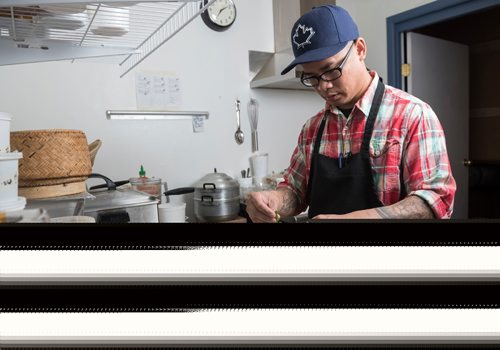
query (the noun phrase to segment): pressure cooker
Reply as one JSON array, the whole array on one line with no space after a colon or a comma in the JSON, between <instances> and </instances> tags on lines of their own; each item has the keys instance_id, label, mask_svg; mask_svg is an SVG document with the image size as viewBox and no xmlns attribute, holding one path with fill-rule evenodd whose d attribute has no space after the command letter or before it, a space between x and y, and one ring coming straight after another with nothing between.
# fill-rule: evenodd
<instances>
[{"instance_id":1,"label":"pressure cooker","mask_svg":"<svg viewBox=\"0 0 500 350\"><path fill-rule=\"evenodd\" d=\"M191 192L194 192L194 214L198 222L220 222L232 220L238 217L240 209L239 183L228 175L223 173L219 173L214 168L214 172L206 175L196 182L193 188L184 188L176 189L164 192L166 196Z\"/></svg>"}]
</instances>

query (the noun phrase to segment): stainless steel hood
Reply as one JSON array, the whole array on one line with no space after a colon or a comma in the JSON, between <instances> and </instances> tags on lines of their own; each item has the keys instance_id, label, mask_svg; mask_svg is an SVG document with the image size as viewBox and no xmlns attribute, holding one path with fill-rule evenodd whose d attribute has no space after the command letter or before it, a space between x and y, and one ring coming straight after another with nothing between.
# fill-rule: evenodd
<instances>
[{"instance_id":1,"label":"stainless steel hood","mask_svg":"<svg viewBox=\"0 0 500 350\"><path fill-rule=\"evenodd\" d=\"M296 20L304 13L308 11L315 6L335 3L335 1L329 0L273 0L273 14L274 30L275 52L249 51L250 87L255 88L290 89L313 91L300 83L300 66L293 69L285 75L281 75L281 71L294 59L293 53L290 42L290 32Z\"/></svg>"},{"instance_id":2,"label":"stainless steel hood","mask_svg":"<svg viewBox=\"0 0 500 350\"><path fill-rule=\"evenodd\" d=\"M253 51L249 51L250 70L252 77L250 84L250 88L263 88L286 89L299 89L313 91L310 89L301 84L300 79L301 73L295 68L293 69L285 75L281 75L281 71L295 58L290 48L289 50L273 53Z\"/></svg>"}]
</instances>

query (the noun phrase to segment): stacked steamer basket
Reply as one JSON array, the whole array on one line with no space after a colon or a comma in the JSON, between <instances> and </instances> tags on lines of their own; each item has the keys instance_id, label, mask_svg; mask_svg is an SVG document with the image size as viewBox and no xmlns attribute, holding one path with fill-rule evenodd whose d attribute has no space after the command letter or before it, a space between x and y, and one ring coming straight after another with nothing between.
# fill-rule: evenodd
<instances>
[{"instance_id":1,"label":"stacked steamer basket","mask_svg":"<svg viewBox=\"0 0 500 350\"><path fill-rule=\"evenodd\" d=\"M11 148L24 152L19 164L19 194L29 199L40 199L72 195L85 192L86 190L85 182L92 170L91 161L86 136L82 131L74 130L50 129L52 130L30 130L11 132Z\"/></svg>"},{"instance_id":2,"label":"stacked steamer basket","mask_svg":"<svg viewBox=\"0 0 500 350\"><path fill-rule=\"evenodd\" d=\"M23 197L18 197L18 184L19 180L18 165L19 160L23 157L23 153L15 151L11 152L10 143L10 129L11 115L4 112L0 112L0 212L4 213L8 213L20 211L24 209L26 204L26 199Z\"/></svg>"}]
</instances>

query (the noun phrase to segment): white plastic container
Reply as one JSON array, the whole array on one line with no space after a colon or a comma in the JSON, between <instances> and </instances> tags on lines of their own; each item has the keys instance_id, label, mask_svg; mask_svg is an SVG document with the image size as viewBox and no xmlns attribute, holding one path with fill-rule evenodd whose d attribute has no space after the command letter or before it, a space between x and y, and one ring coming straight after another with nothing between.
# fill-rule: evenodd
<instances>
[{"instance_id":1,"label":"white plastic container","mask_svg":"<svg viewBox=\"0 0 500 350\"><path fill-rule=\"evenodd\" d=\"M18 182L19 178L18 171L18 163L22 156L22 152L14 152L10 153L4 153L0 154L0 204L6 202L10 202L14 201L18 199Z\"/></svg>"},{"instance_id":2,"label":"white plastic container","mask_svg":"<svg viewBox=\"0 0 500 350\"><path fill-rule=\"evenodd\" d=\"M11 119L12 119L10 114L4 112L0 112L0 154L6 153L10 152L10 127Z\"/></svg>"},{"instance_id":3,"label":"white plastic container","mask_svg":"<svg viewBox=\"0 0 500 350\"><path fill-rule=\"evenodd\" d=\"M69 14L75 14L84 12L86 9L86 4L74 4L52 5L47 5L42 4L38 5L38 7L43 10L50 13L55 14L60 14L64 15Z\"/></svg>"},{"instance_id":4,"label":"white plastic container","mask_svg":"<svg viewBox=\"0 0 500 350\"><path fill-rule=\"evenodd\" d=\"M185 210L186 208L186 203L177 204L168 203L164 204L158 204L158 209L159 223L175 223L186 222Z\"/></svg>"},{"instance_id":5,"label":"white plastic container","mask_svg":"<svg viewBox=\"0 0 500 350\"><path fill-rule=\"evenodd\" d=\"M263 187L264 185L264 178L268 173L268 157L269 159L268 153L263 153L261 154L255 154L250 157L250 161L251 169L253 176L253 181L256 186Z\"/></svg>"},{"instance_id":6,"label":"white plastic container","mask_svg":"<svg viewBox=\"0 0 500 350\"><path fill-rule=\"evenodd\" d=\"M71 31L80 29L88 24L88 16L86 12L81 13L63 14L49 14L40 16L38 20L37 24L42 25L46 29L51 29L50 33L50 37L54 39L61 35L61 30L71 30Z\"/></svg>"},{"instance_id":7,"label":"white plastic container","mask_svg":"<svg viewBox=\"0 0 500 350\"><path fill-rule=\"evenodd\" d=\"M94 35L109 36L123 36L129 32L130 12L128 8L115 7L101 6L101 7L94 19L93 24L90 30ZM93 12L89 10L88 16L94 16Z\"/></svg>"},{"instance_id":8,"label":"white plastic container","mask_svg":"<svg viewBox=\"0 0 500 350\"><path fill-rule=\"evenodd\" d=\"M245 178L238 177L237 179L240 186L240 203L246 203L246 197L248 193L252 192L253 188L253 178L249 177L245 177Z\"/></svg>"},{"instance_id":9,"label":"white plastic container","mask_svg":"<svg viewBox=\"0 0 500 350\"><path fill-rule=\"evenodd\" d=\"M12 201L0 201L0 212L7 213L21 212L25 207L26 205L26 199L23 197L16 197L16 199Z\"/></svg>"}]
</instances>

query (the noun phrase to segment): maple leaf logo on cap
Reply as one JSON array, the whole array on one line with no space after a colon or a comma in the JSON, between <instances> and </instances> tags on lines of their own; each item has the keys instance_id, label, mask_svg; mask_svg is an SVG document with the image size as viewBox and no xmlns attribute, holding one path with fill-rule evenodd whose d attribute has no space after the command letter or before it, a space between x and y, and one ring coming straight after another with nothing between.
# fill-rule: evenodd
<instances>
[{"instance_id":1,"label":"maple leaf logo on cap","mask_svg":"<svg viewBox=\"0 0 500 350\"><path fill-rule=\"evenodd\" d=\"M297 49L303 48L307 45L312 44L310 40L315 34L315 30L311 27L307 27L304 25L299 24L296 29L294 36L292 37L293 41L293 42L297 47Z\"/></svg>"}]
</instances>

